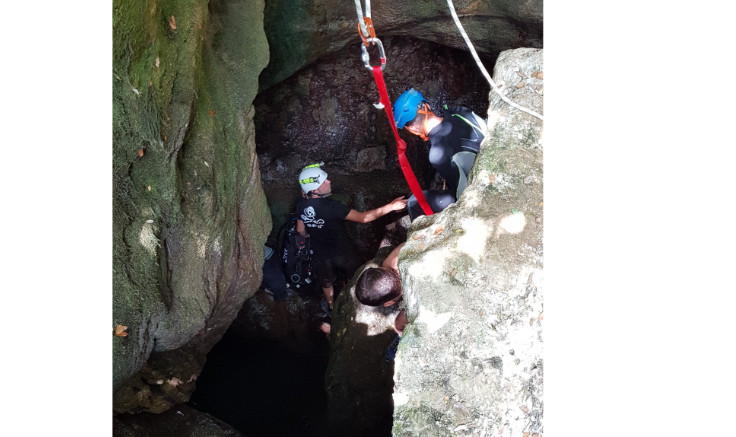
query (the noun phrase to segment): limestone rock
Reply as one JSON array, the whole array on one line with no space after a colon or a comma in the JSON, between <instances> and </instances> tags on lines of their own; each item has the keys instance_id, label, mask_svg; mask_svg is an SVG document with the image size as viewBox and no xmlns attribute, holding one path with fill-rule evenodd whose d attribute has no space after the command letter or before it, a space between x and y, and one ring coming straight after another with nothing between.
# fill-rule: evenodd
<instances>
[{"instance_id":1,"label":"limestone rock","mask_svg":"<svg viewBox=\"0 0 736 437\"><path fill-rule=\"evenodd\" d=\"M113 323L128 326L127 336L113 336L113 375L114 409L119 412L160 411L187 400L204 363L204 356L222 336L247 297L253 294L260 284L264 242L271 226L255 152L252 102L257 91L257 77L268 62L267 44L262 25L264 2L193 0L145 6L140 2L113 2Z\"/></svg>"},{"instance_id":2,"label":"limestone rock","mask_svg":"<svg viewBox=\"0 0 736 437\"><path fill-rule=\"evenodd\" d=\"M457 203L430 217L420 217L412 223L406 244L399 257L409 324L399 346L394 375L394 436L444 436L460 432L464 435L516 435L540 433L543 429L543 359L542 354L543 268L542 224L535 219L543 217L542 183L524 184L529 174L542 181L541 121L508 105L492 95L489 113L489 131L471 173L470 184ZM522 79L515 72L522 71L530 79L543 70L542 51L538 49L517 49L502 53L494 69L495 81L507 83L503 88L511 100L538 112L542 106L542 95L529 86L521 87L510 86Z\"/></svg>"},{"instance_id":3,"label":"limestone rock","mask_svg":"<svg viewBox=\"0 0 736 437\"><path fill-rule=\"evenodd\" d=\"M265 26L271 49L271 61L261 77L261 88L265 89L283 80L303 67L329 54L336 52L349 45L354 45L357 51L361 43L357 28L358 18L354 2L333 0L311 0L304 2L289 0L269 0L266 5ZM478 52L486 54L495 54L507 49L519 47L541 47L543 4L541 0L514 1L510 0L454 0L453 4L462 23ZM466 46L455 25L446 1L431 2L372 2L371 13L377 37L381 39L392 36L399 36L432 42L454 48L466 50Z\"/></svg>"}]
</instances>

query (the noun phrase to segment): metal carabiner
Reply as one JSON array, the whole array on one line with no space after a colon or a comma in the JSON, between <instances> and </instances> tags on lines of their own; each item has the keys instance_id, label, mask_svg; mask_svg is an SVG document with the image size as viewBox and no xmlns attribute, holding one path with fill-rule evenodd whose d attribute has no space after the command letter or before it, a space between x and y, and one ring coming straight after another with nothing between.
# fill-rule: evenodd
<instances>
[{"instance_id":1,"label":"metal carabiner","mask_svg":"<svg viewBox=\"0 0 736 437\"><path fill-rule=\"evenodd\" d=\"M366 38L366 42L373 44L377 44L379 49L380 63L381 70L385 69L386 59L385 52L383 46L381 42L378 38L373 37L371 38ZM370 71L374 70L370 63L370 56L364 43L361 47L362 54L361 57L365 67Z\"/></svg>"}]
</instances>

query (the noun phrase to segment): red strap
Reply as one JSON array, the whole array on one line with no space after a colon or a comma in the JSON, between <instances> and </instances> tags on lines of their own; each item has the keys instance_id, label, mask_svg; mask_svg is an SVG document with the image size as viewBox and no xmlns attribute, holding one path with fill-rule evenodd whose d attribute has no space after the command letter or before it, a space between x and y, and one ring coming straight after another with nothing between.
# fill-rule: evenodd
<instances>
[{"instance_id":1,"label":"red strap","mask_svg":"<svg viewBox=\"0 0 736 437\"><path fill-rule=\"evenodd\" d=\"M407 182L411 190L425 214L429 216L434 213L427 203L426 199L405 155L406 148L406 144L404 140L400 138L395 123L390 102L382 74L381 66L372 66L373 73L378 89L380 97L380 102L384 105L396 142L397 150L400 166Z\"/></svg>"}]
</instances>

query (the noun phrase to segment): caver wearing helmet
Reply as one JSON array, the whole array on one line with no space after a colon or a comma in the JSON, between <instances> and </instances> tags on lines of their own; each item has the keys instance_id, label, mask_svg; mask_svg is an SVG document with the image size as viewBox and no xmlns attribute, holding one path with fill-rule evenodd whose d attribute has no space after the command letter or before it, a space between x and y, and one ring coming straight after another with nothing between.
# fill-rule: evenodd
<instances>
[{"instance_id":1,"label":"caver wearing helmet","mask_svg":"<svg viewBox=\"0 0 736 437\"><path fill-rule=\"evenodd\" d=\"M331 194L331 185L328 180L328 174L320 168L324 163L312 164L303 168L299 176L299 183L305 196L315 195L319 197L325 197ZM320 188L325 182L329 182L324 187Z\"/></svg>"},{"instance_id":2,"label":"caver wearing helmet","mask_svg":"<svg viewBox=\"0 0 736 437\"><path fill-rule=\"evenodd\" d=\"M421 93L412 88L400 95L393 107L393 114L396 125L399 129L403 129L405 124L413 120L417 116L417 111L427 100L423 97Z\"/></svg>"},{"instance_id":3,"label":"caver wearing helmet","mask_svg":"<svg viewBox=\"0 0 736 437\"><path fill-rule=\"evenodd\" d=\"M432 110L428 102L420 92L412 88L400 95L393 107L394 120L398 128L404 129L430 143L431 145L428 158L432 166L442 177L446 181L446 185L449 195L457 199L465 188L464 184L468 173L473 164L485 131L485 121L481 125L474 120L484 120L467 108L459 107L445 108L442 118L435 114ZM453 202L444 201L445 193L440 193L442 198L442 208ZM462 162L464 166L459 166L457 162ZM433 212L438 212L432 205ZM412 198L408 204L412 205Z\"/></svg>"},{"instance_id":4,"label":"caver wearing helmet","mask_svg":"<svg viewBox=\"0 0 736 437\"><path fill-rule=\"evenodd\" d=\"M312 265L321 287L330 310L333 306L334 294L340 291L332 288L338 272L342 274L344 279L349 280L357 269L365 260L360 259L347 234L344 224L345 220L361 223L371 222L393 211L405 209L407 201L403 196L395 199L391 202L378 208L363 212L358 212L342 203L327 197L331 194L331 182L327 177L327 173L320 168L321 164L313 164L303 168L299 176L299 183L303 193L302 199L297 202L297 232L304 237L310 237L313 251Z\"/></svg>"}]
</instances>

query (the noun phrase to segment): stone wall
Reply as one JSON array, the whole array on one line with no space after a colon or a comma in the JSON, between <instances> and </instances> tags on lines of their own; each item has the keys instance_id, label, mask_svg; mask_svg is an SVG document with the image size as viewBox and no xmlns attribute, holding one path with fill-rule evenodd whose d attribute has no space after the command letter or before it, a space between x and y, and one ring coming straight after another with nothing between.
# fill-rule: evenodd
<instances>
[{"instance_id":1,"label":"stone wall","mask_svg":"<svg viewBox=\"0 0 736 437\"><path fill-rule=\"evenodd\" d=\"M260 283L264 243L271 226L255 152L252 102L257 92L257 77L268 62L268 47L262 25L263 2L190 0L157 2L115 1L113 6L113 326L126 325L125 336L113 336L113 383L115 411L142 411L161 412L173 404L186 401L203 366L205 353L220 339L247 297L253 294Z\"/></svg>"}]
</instances>

